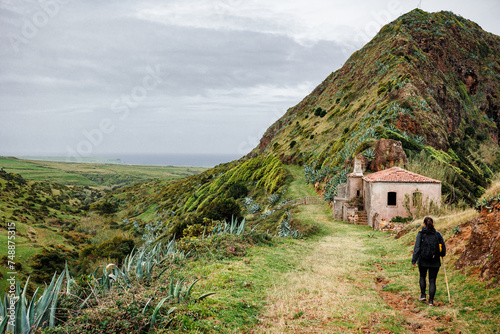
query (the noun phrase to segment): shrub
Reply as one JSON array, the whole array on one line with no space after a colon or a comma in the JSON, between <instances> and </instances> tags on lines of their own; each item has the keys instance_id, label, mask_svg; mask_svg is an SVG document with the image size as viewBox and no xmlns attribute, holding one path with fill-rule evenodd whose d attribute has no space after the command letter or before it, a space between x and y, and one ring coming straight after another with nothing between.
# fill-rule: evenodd
<instances>
[{"instance_id":1,"label":"shrub","mask_svg":"<svg viewBox=\"0 0 500 334\"><path fill-rule=\"evenodd\" d=\"M227 197L231 197L235 199L237 199L242 198L248 195L248 189L244 184L240 183L233 183L231 184L230 184L228 189L226 193Z\"/></svg>"},{"instance_id":2,"label":"shrub","mask_svg":"<svg viewBox=\"0 0 500 334\"><path fill-rule=\"evenodd\" d=\"M117 212L119 206L115 203L111 203L113 202L105 201L107 202L96 203L90 206L90 211L95 211L101 214L111 214Z\"/></svg>"},{"instance_id":3,"label":"shrub","mask_svg":"<svg viewBox=\"0 0 500 334\"><path fill-rule=\"evenodd\" d=\"M76 257L76 253L69 250L63 246L61 246L54 248L43 248L42 253L34 255L33 259L30 265L34 270L32 277L33 281L39 283L49 283L55 271L61 273L64 269L64 265L66 261L70 260L75 257Z\"/></svg>"},{"instance_id":4,"label":"shrub","mask_svg":"<svg viewBox=\"0 0 500 334\"><path fill-rule=\"evenodd\" d=\"M484 141L488 139L487 135L486 135L482 133L478 133L480 134L477 134L477 139L480 141Z\"/></svg>"},{"instance_id":5,"label":"shrub","mask_svg":"<svg viewBox=\"0 0 500 334\"><path fill-rule=\"evenodd\" d=\"M406 217L396 216L397 217L393 217L390 222L393 223L405 223L409 222L413 220L413 217L411 216Z\"/></svg>"},{"instance_id":6,"label":"shrub","mask_svg":"<svg viewBox=\"0 0 500 334\"><path fill-rule=\"evenodd\" d=\"M126 256L134 249L135 245L134 240L120 236L116 236L107 240L98 245L90 245L81 250L79 254L80 264L81 269L85 271L89 269L89 265L99 259L109 259L115 261L117 265L121 265Z\"/></svg>"},{"instance_id":7,"label":"shrub","mask_svg":"<svg viewBox=\"0 0 500 334\"><path fill-rule=\"evenodd\" d=\"M469 137L473 137L475 135L476 131L474 127L470 126L467 126L465 130L465 134L469 136Z\"/></svg>"},{"instance_id":8,"label":"shrub","mask_svg":"<svg viewBox=\"0 0 500 334\"><path fill-rule=\"evenodd\" d=\"M241 213L241 208L237 201L233 198L219 198L214 201L205 208L204 216L208 218L214 220L230 220L234 217L235 218L242 218Z\"/></svg>"}]
</instances>

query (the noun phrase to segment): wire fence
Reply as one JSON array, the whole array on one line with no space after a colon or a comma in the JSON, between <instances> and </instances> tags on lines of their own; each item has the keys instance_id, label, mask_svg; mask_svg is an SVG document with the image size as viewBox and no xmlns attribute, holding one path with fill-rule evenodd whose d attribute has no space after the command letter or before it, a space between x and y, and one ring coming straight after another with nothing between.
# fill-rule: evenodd
<instances>
[{"instance_id":1,"label":"wire fence","mask_svg":"<svg viewBox=\"0 0 500 334\"><path fill-rule=\"evenodd\" d=\"M288 206L307 205L311 205L322 204L324 203L323 198L310 196L311 197L305 197L291 200L285 204Z\"/></svg>"}]
</instances>

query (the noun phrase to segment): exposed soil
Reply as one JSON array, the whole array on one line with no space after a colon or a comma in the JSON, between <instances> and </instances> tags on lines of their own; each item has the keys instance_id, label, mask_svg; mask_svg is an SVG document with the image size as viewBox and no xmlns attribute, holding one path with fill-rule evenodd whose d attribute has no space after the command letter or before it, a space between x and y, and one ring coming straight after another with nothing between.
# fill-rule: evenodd
<instances>
[{"instance_id":1,"label":"exposed soil","mask_svg":"<svg viewBox=\"0 0 500 334\"><path fill-rule=\"evenodd\" d=\"M423 314L416 305L419 301L414 298L416 297L405 294L399 294L383 290L390 282L386 279L377 276L375 279L377 290L386 303L392 308L398 310L406 318L406 328L414 333L436 333L436 328L444 326L442 325L444 324L438 321L450 322L452 318L446 319L439 319L435 317L430 318ZM442 302L437 302L434 307L444 306ZM379 267L380 272L383 269Z\"/></svg>"},{"instance_id":2,"label":"exposed soil","mask_svg":"<svg viewBox=\"0 0 500 334\"><path fill-rule=\"evenodd\" d=\"M500 276L500 201L495 200L486 205L481 207L480 216L459 226L460 232L454 235L447 243L450 249L454 249L456 254L461 254L455 265L457 269L475 268L475 271L485 280ZM463 248L458 246L464 244Z\"/></svg>"}]
</instances>

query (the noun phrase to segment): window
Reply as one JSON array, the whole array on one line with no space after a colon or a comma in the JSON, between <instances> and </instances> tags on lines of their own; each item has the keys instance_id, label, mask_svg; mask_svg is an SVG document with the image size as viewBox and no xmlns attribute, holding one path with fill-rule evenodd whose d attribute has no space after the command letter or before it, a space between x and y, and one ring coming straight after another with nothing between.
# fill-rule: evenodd
<instances>
[{"instance_id":1,"label":"window","mask_svg":"<svg viewBox=\"0 0 500 334\"><path fill-rule=\"evenodd\" d=\"M388 192L387 203L388 206L396 206L397 204L397 196L396 192Z\"/></svg>"}]
</instances>

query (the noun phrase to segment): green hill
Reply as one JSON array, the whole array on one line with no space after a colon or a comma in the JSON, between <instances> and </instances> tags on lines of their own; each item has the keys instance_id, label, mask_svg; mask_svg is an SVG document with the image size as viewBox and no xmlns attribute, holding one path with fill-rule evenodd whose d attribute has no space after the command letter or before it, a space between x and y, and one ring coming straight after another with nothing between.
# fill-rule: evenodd
<instances>
[{"instance_id":1,"label":"green hill","mask_svg":"<svg viewBox=\"0 0 500 334\"><path fill-rule=\"evenodd\" d=\"M157 179L165 182L201 172L206 168L143 166L54 162L48 161L31 161L13 158L0 157L0 243L7 246L9 237L8 224L15 224L15 244L18 279L23 282L31 274L31 282L39 285L49 281L54 272L62 269L66 260L83 273L89 270L102 258L121 256L119 253L101 250L108 245L117 245L130 243L133 238L128 232L117 229L117 224L110 215L116 208L108 203L96 203L113 189ZM0 278L6 278L8 270L7 252L1 254ZM79 255L86 246L88 254L93 252L93 260L79 261ZM0 282L0 291L4 291L9 282L3 279ZM132 248L123 250L127 254ZM98 250L90 250L93 246Z\"/></svg>"},{"instance_id":2,"label":"green hill","mask_svg":"<svg viewBox=\"0 0 500 334\"><path fill-rule=\"evenodd\" d=\"M432 157L440 171L445 169L445 175L439 175L450 202L463 200L471 204L481 195L500 165L500 151L498 145L500 126L500 37L486 32L475 23L449 12L429 13L416 9L388 24L366 45L350 57L343 67L330 75L310 94L268 129L252 155L262 154L279 156L286 163L314 165L316 169L336 167L341 170L356 154L365 152L367 157L373 157L370 150L378 139L387 138L401 141L412 166L424 157Z\"/></svg>"}]
</instances>

